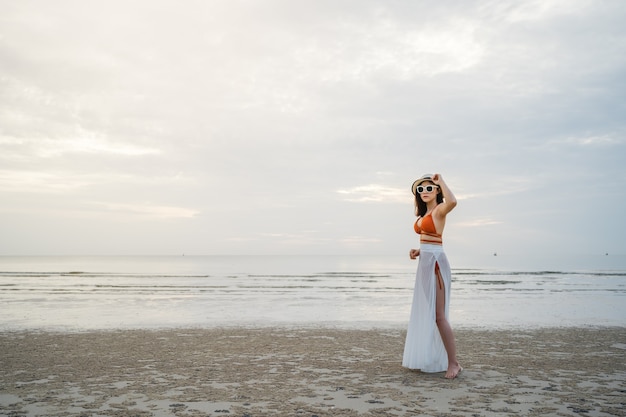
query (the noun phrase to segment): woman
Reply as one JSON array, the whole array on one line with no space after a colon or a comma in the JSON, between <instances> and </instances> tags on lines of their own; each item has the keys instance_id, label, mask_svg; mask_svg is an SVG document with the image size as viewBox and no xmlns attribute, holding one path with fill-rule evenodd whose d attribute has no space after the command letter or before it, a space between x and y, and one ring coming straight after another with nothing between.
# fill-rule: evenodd
<instances>
[{"instance_id":1,"label":"woman","mask_svg":"<svg viewBox=\"0 0 626 417\"><path fill-rule=\"evenodd\" d=\"M415 213L418 218L414 226L415 230L420 236L420 249L410 249L410 259L420 258L418 265L411 312L406 339L402 365L411 369L418 369L424 372L439 372L446 371L445 378L454 379L463 370L456 357L456 346L453 332L448 320L451 277L451 270L442 246L442 237L447 215L456 205L456 199L440 174L426 174L412 184L412 191L415 196Z\"/></svg>"}]
</instances>

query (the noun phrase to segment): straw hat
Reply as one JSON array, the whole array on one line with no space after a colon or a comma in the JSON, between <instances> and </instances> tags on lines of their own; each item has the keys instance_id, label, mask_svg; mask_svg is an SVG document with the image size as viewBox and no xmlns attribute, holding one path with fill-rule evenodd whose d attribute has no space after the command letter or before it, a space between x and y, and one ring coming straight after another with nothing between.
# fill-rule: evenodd
<instances>
[{"instance_id":1,"label":"straw hat","mask_svg":"<svg viewBox=\"0 0 626 417\"><path fill-rule=\"evenodd\" d=\"M432 182L433 176L433 174L425 174L413 183L411 188L412 192L415 196L417 193L416 188L421 184L424 182L428 181Z\"/></svg>"}]
</instances>

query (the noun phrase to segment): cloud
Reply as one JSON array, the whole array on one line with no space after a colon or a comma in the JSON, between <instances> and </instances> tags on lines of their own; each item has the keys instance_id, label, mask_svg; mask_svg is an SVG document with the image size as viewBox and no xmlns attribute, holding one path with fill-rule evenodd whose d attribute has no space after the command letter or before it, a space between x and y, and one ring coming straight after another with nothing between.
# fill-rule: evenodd
<instances>
[{"instance_id":1,"label":"cloud","mask_svg":"<svg viewBox=\"0 0 626 417\"><path fill-rule=\"evenodd\" d=\"M527 214L530 207L543 207L561 216L533 218L533 224L551 231L556 220L575 223L606 197L617 211L625 209L622 195L592 188L587 199L572 201L573 182L586 178L614 190L624 189L624 133L623 100L626 83L625 29L626 5L621 1L555 0L515 2L476 1L426 2L404 1L314 2L271 1L101 1L0 2L0 167L0 192L6 195L0 229L19 224L27 228L44 218L54 225L80 217L70 226L84 230L92 223L119 224L118 219L150 219L150 233L163 235L162 247L180 251L167 237L179 234L198 253L256 251L294 253L360 251L347 243L366 242L374 250L397 251L399 232L413 216L410 182L425 172L441 172L461 203L454 212L455 218L472 227ZM620 218L601 217L598 230L623 228ZM150 243L146 223L133 241ZM133 232L126 224L110 232L119 236ZM171 219L183 219L186 228L175 231Z\"/></svg>"},{"instance_id":2,"label":"cloud","mask_svg":"<svg viewBox=\"0 0 626 417\"><path fill-rule=\"evenodd\" d=\"M376 184L369 184L371 185L357 186L345 189L340 189L335 192L343 196L345 201L364 203L378 202L383 203L394 203L401 202L405 203L411 199L407 197L407 191L403 189Z\"/></svg>"},{"instance_id":3,"label":"cloud","mask_svg":"<svg viewBox=\"0 0 626 417\"><path fill-rule=\"evenodd\" d=\"M348 245L354 246L355 245L363 245L375 243L380 243L382 239L372 237L358 236L350 236L340 239L341 243Z\"/></svg>"},{"instance_id":4,"label":"cloud","mask_svg":"<svg viewBox=\"0 0 626 417\"><path fill-rule=\"evenodd\" d=\"M320 236L317 231L303 231L294 233L259 233L252 236L240 236L230 237L225 240L232 242L262 242L264 247L256 249L261 254L266 248L266 246L275 247L279 247L291 251L295 248L310 247L314 247L322 245L327 245L332 242L331 238L324 236Z\"/></svg>"},{"instance_id":5,"label":"cloud","mask_svg":"<svg viewBox=\"0 0 626 417\"><path fill-rule=\"evenodd\" d=\"M190 183L191 179L181 174L177 174L170 176L158 176L152 177L141 175L132 175L124 173L94 172L79 175L72 171L59 169L59 170L38 171L32 170L0 170L0 191L7 193L35 194L60 193L75 193L84 189L93 189L96 185L99 192L104 191L103 186L130 186L134 185L154 187L168 185Z\"/></svg>"},{"instance_id":6,"label":"cloud","mask_svg":"<svg viewBox=\"0 0 626 417\"><path fill-rule=\"evenodd\" d=\"M87 186L93 183L92 179L71 174L66 174L41 171L15 170L0 170L0 191L7 193L11 192L20 193L66 193L74 191Z\"/></svg>"},{"instance_id":7,"label":"cloud","mask_svg":"<svg viewBox=\"0 0 626 417\"><path fill-rule=\"evenodd\" d=\"M603 147L608 146L615 146L620 145L624 143L624 139L616 137L612 135L607 134L605 135L594 136L572 137L566 138L560 141L558 140L552 142L577 145L586 147L589 146L599 146Z\"/></svg>"},{"instance_id":8,"label":"cloud","mask_svg":"<svg viewBox=\"0 0 626 417\"><path fill-rule=\"evenodd\" d=\"M489 218L475 218L477 219L472 219L468 221L459 222L455 223L455 226L464 227L480 227L492 225L502 224L504 222L502 221Z\"/></svg>"},{"instance_id":9,"label":"cloud","mask_svg":"<svg viewBox=\"0 0 626 417\"><path fill-rule=\"evenodd\" d=\"M156 155L162 152L158 149L139 146L131 144L117 143L104 137L97 137L84 136L75 138L51 139L46 138L42 139L22 139L15 142L26 148L31 148L35 155L44 158L50 158L62 156L66 154L96 154L102 156L109 154L132 157L135 156Z\"/></svg>"},{"instance_id":10,"label":"cloud","mask_svg":"<svg viewBox=\"0 0 626 417\"><path fill-rule=\"evenodd\" d=\"M197 210L181 207L156 205L149 203L135 203L137 204L124 203L92 202L90 205L94 206L98 211L110 213L114 215L130 216L136 219L143 219L150 220L154 218L161 219L169 219L182 218L189 219L194 217L201 212Z\"/></svg>"},{"instance_id":11,"label":"cloud","mask_svg":"<svg viewBox=\"0 0 626 417\"><path fill-rule=\"evenodd\" d=\"M507 3L494 4L495 9L500 10L506 21L511 23L543 20L547 20L561 15L576 14L583 14L589 6L593 6L593 1L589 0L580 0L576 1L566 0L528 0L523 2Z\"/></svg>"},{"instance_id":12,"label":"cloud","mask_svg":"<svg viewBox=\"0 0 626 417\"><path fill-rule=\"evenodd\" d=\"M409 80L421 76L434 76L440 74L461 72L470 68L480 61L483 53L482 47L475 37L475 27L473 22L457 18L434 25L425 24L417 25L383 18L365 26L359 21L345 21L332 28L336 41L316 37L301 39L305 44L296 48L292 61L293 68L306 80L310 79L321 82L360 81L368 82L371 78L390 77L400 80Z\"/></svg>"}]
</instances>

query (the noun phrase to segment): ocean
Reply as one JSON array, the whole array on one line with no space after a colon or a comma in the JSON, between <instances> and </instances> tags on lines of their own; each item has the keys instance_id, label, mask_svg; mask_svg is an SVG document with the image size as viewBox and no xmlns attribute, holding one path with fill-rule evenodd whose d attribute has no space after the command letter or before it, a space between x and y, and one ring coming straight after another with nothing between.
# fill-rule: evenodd
<instances>
[{"instance_id":1,"label":"ocean","mask_svg":"<svg viewBox=\"0 0 626 417\"><path fill-rule=\"evenodd\" d=\"M66 256L0 257L0 331L40 330L49 331L226 327L231 326L304 326L361 329L368 328L405 328L408 322L417 262L398 256L335 256ZM626 326L626 265L623 257L608 262L600 258L588 261L565 262L557 268L524 268L502 260L485 259L489 266L453 268L450 320L454 328L488 329L591 326Z\"/></svg>"}]
</instances>

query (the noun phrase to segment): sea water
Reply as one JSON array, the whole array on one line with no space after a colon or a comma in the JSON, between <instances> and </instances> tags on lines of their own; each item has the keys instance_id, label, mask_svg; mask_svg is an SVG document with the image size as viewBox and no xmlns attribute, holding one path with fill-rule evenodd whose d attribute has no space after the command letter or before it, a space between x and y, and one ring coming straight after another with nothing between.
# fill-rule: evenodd
<instances>
[{"instance_id":1,"label":"sea water","mask_svg":"<svg viewBox=\"0 0 626 417\"><path fill-rule=\"evenodd\" d=\"M0 257L0 331L25 330L44 330L149 329L179 327L267 326L316 326L346 328L404 328L408 321L417 264L406 257L386 256L264 256L26 257ZM455 328L491 328L573 326L626 326L626 268L619 259L608 265L604 259L586 263L589 267L568 263L558 268L529 268L505 266L506 261L490 260L490 266L453 268L450 319Z\"/></svg>"}]
</instances>

